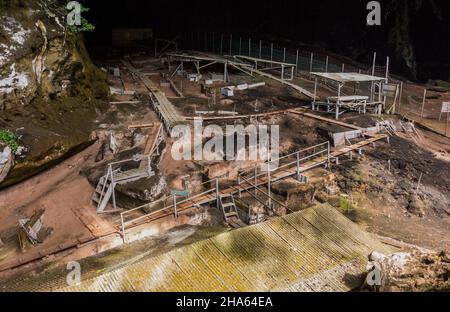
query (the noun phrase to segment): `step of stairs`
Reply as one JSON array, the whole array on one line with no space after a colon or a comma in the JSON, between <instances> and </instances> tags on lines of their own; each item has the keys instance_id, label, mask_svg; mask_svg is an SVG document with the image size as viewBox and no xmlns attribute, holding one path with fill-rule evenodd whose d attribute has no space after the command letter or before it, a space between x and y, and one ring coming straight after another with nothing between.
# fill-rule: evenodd
<instances>
[{"instance_id":1,"label":"step of stairs","mask_svg":"<svg viewBox=\"0 0 450 312\"><path fill-rule=\"evenodd\" d=\"M234 198L232 194L223 194L219 196L219 203L226 222L229 223L230 226L235 227L237 227L232 225L234 224L235 225L239 224L239 220L242 224L243 223L239 218L239 216Z\"/></svg>"}]
</instances>

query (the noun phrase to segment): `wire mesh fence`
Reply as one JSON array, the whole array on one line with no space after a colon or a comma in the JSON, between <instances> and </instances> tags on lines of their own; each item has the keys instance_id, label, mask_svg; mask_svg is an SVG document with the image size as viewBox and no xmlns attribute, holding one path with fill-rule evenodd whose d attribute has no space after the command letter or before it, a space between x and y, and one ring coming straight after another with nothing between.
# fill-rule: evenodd
<instances>
[{"instance_id":1,"label":"wire mesh fence","mask_svg":"<svg viewBox=\"0 0 450 312\"><path fill-rule=\"evenodd\" d=\"M243 55L278 62L290 63L296 65L295 76L310 79L309 72L353 72L384 77L392 84L402 85L401 91L396 102L395 112L428 126L440 133L450 135L450 130L448 124L448 114L441 112L443 102L450 102L449 94L430 96L421 97L422 89L416 85L392 76L389 72L387 62L381 66L379 58L375 66L363 64L326 52L310 49L301 48L297 49L282 46L278 43L265 41L257 39L229 34L192 32L181 35L177 41L180 49L202 51L225 56Z\"/></svg>"}]
</instances>

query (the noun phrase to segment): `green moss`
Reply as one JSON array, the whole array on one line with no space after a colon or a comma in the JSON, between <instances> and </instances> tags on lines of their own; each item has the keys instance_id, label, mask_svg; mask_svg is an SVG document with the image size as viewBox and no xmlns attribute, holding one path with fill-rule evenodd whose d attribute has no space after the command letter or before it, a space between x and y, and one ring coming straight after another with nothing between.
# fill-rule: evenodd
<instances>
[{"instance_id":1,"label":"green moss","mask_svg":"<svg viewBox=\"0 0 450 312\"><path fill-rule=\"evenodd\" d=\"M72 25L68 26L68 28L71 32L75 33L84 32L92 32L95 30L95 26L83 17L81 17L81 25ZM81 13L86 12L88 12L90 9L81 5Z\"/></svg>"},{"instance_id":2,"label":"green moss","mask_svg":"<svg viewBox=\"0 0 450 312\"><path fill-rule=\"evenodd\" d=\"M339 201L339 207L344 214L349 214L352 212L353 208L352 202L349 200L348 196L344 195L341 195Z\"/></svg>"},{"instance_id":3,"label":"green moss","mask_svg":"<svg viewBox=\"0 0 450 312\"><path fill-rule=\"evenodd\" d=\"M17 138L16 137L11 131L4 129L0 129L0 141L3 142L8 145L11 149L13 153L16 153L18 148Z\"/></svg>"}]
</instances>

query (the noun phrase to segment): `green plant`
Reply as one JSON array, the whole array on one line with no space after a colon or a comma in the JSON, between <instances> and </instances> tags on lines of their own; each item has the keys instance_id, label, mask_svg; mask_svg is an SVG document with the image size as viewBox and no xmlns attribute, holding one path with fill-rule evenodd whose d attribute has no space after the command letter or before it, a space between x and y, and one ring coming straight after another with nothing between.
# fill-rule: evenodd
<instances>
[{"instance_id":1,"label":"green plant","mask_svg":"<svg viewBox=\"0 0 450 312\"><path fill-rule=\"evenodd\" d=\"M10 131L5 129L0 129L0 141L1 141L8 145L11 149L13 153L16 153L18 149L18 145L16 136Z\"/></svg>"},{"instance_id":2,"label":"green plant","mask_svg":"<svg viewBox=\"0 0 450 312\"><path fill-rule=\"evenodd\" d=\"M95 30L95 26L86 19L83 17L81 17L81 25L69 25L68 28L71 32L75 33L84 32L91 32ZM81 5L81 13L86 12L88 12L90 9Z\"/></svg>"}]
</instances>

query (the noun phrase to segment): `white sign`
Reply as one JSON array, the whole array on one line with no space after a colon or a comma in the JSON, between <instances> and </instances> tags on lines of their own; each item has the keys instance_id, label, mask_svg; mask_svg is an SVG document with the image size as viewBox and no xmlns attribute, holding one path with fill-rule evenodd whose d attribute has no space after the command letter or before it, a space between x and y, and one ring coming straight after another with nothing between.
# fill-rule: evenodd
<instances>
[{"instance_id":1,"label":"white sign","mask_svg":"<svg viewBox=\"0 0 450 312\"><path fill-rule=\"evenodd\" d=\"M367 16L367 25L370 26L380 26L381 24L381 6L379 2L377 1L371 1L367 4L366 8L370 11L368 15Z\"/></svg>"},{"instance_id":2,"label":"white sign","mask_svg":"<svg viewBox=\"0 0 450 312\"><path fill-rule=\"evenodd\" d=\"M71 1L67 4L66 8L70 11L67 16L67 24L71 26L81 26L81 8L82 8L80 3L76 1Z\"/></svg>"},{"instance_id":3,"label":"white sign","mask_svg":"<svg viewBox=\"0 0 450 312\"><path fill-rule=\"evenodd\" d=\"M442 108L441 113L450 113L450 102L443 102L442 104Z\"/></svg>"}]
</instances>

